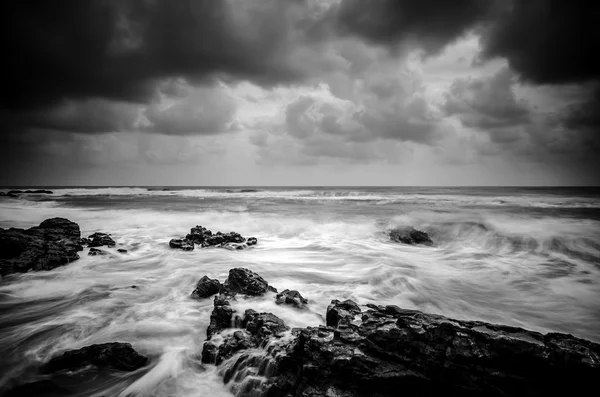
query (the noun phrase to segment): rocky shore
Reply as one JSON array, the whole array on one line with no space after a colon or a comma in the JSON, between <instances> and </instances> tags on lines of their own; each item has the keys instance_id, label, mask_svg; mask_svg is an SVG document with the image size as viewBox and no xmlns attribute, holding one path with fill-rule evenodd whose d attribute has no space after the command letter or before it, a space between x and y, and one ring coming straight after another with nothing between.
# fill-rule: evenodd
<instances>
[{"instance_id":1,"label":"rocky shore","mask_svg":"<svg viewBox=\"0 0 600 397\"><path fill-rule=\"evenodd\" d=\"M465 321L389 305L360 305L351 300L332 300L324 313L324 323L316 327L292 328L274 314L249 308L240 312L237 303L271 300L296 312L313 310L310 298L293 289L280 291L258 274L247 268L232 268L223 282L205 274L197 282L189 298L198 300L213 299L212 309L204 343L196 352L204 367L215 365L224 382L234 395L242 397L259 395L271 397L304 396L322 397L405 396L516 396L583 395L596 388L600 373L600 345L568 334L554 333L544 334L520 328L477 321ZM77 259L79 252L87 245L89 255L101 255L105 252L96 247L113 247L117 244L110 234L99 232L82 239L78 224L63 218L52 218L31 229L0 229L0 269L2 275L33 270L49 270ZM71 391L60 380L75 373L95 375L104 372L130 372L149 367L150 359L140 354L129 343L114 342L92 345L58 354L40 365L37 371L42 379L13 388L6 396L68 395ZM214 233L201 226L197 226L181 241L191 247L246 247L256 243L256 239L243 237L237 233ZM393 230L388 234L391 241L406 244L433 245L427 233L410 228Z\"/></svg>"},{"instance_id":2,"label":"rocky shore","mask_svg":"<svg viewBox=\"0 0 600 397\"><path fill-rule=\"evenodd\" d=\"M213 247L217 247L229 249L231 250L236 249L240 250L257 244L257 239L254 237L245 238L236 232L223 233L219 231L213 234L212 231L202 226L198 225L190 229L190 233L185 236L185 238L175 238L170 240L169 246L174 249L180 249L186 251L192 251L196 245L202 248Z\"/></svg>"}]
</instances>

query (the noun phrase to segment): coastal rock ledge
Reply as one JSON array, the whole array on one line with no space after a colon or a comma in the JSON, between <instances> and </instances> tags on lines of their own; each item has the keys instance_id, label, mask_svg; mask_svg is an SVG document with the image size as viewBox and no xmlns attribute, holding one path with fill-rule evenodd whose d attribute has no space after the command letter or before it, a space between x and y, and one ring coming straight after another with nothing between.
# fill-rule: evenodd
<instances>
[{"instance_id":1,"label":"coastal rock ledge","mask_svg":"<svg viewBox=\"0 0 600 397\"><path fill-rule=\"evenodd\" d=\"M0 277L13 273L21 273L30 271L49 270L69 263L79 259L78 251L84 250L79 240L81 236L79 225L67 219L61 218L52 218L44 221L38 226L26 230L16 228L0 229Z\"/></svg>"},{"instance_id":2,"label":"coastal rock ledge","mask_svg":"<svg viewBox=\"0 0 600 397\"><path fill-rule=\"evenodd\" d=\"M260 313L248 308L242 316L236 316L225 296L215 296L215 305L202 355L202 362L216 364L224 381L237 397L261 395L270 397L301 396L325 397L330 396L352 397L373 396L514 396L585 395L587 390L595 390L600 376L600 345L566 334L553 333L543 334L515 327L490 324L479 321L464 321L392 306L368 305L362 308L352 301L332 301L326 311L327 326L288 329L282 320L270 313ZM221 333L221 337L215 339L215 333Z\"/></svg>"}]
</instances>

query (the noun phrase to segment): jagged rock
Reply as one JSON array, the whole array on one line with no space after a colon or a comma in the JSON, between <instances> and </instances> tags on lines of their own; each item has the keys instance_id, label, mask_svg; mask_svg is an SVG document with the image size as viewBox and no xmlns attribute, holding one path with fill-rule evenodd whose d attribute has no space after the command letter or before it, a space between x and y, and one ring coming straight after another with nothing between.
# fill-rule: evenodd
<instances>
[{"instance_id":1,"label":"jagged rock","mask_svg":"<svg viewBox=\"0 0 600 397\"><path fill-rule=\"evenodd\" d=\"M249 237L246 242L247 245L249 246L256 245L257 243L257 238L253 237Z\"/></svg>"},{"instance_id":2,"label":"jagged rock","mask_svg":"<svg viewBox=\"0 0 600 397\"><path fill-rule=\"evenodd\" d=\"M251 309L247 309L244 314L244 318L241 325L253 336L253 340L256 346L260 346L262 344L272 336L280 336L284 331L289 330L289 327L285 326L284 322L276 316L271 313L259 313Z\"/></svg>"},{"instance_id":3,"label":"jagged rock","mask_svg":"<svg viewBox=\"0 0 600 397\"><path fill-rule=\"evenodd\" d=\"M219 293L220 289L221 289L221 285L219 281L215 279L211 279L205 275L198 282L195 289L192 293L191 297L196 299L200 299L207 298L215 294Z\"/></svg>"},{"instance_id":4,"label":"jagged rock","mask_svg":"<svg viewBox=\"0 0 600 397\"><path fill-rule=\"evenodd\" d=\"M357 304L351 300L346 300L342 302L338 300L332 300L330 305L327 307L326 316L326 322L327 326L335 327L339 325L346 325L351 324L357 315L361 313L361 310Z\"/></svg>"},{"instance_id":5,"label":"jagged rock","mask_svg":"<svg viewBox=\"0 0 600 397\"><path fill-rule=\"evenodd\" d=\"M44 221L38 226L26 230L13 228L7 229L0 229L0 275L2 276L13 273L30 271L49 270L69 263L80 258L77 252L83 249L79 241L81 236L79 226L75 223L63 218L52 218Z\"/></svg>"},{"instance_id":6,"label":"jagged rock","mask_svg":"<svg viewBox=\"0 0 600 397\"><path fill-rule=\"evenodd\" d=\"M112 342L114 343L96 344L84 347L78 350L74 350L68 351L59 356L53 358L41 367L40 371L43 373L52 373L64 370L78 370L90 365L100 368L104 368L125 371L133 371L146 365L148 359L135 351L130 343L126 343Z\"/></svg>"},{"instance_id":7,"label":"jagged rock","mask_svg":"<svg viewBox=\"0 0 600 397\"><path fill-rule=\"evenodd\" d=\"M214 308L211 314L210 319L210 323L207 329L207 339L211 339L214 334L223 330L230 327L232 323L233 315L234 311L229 302L227 296L223 295L219 295L214 297Z\"/></svg>"},{"instance_id":8,"label":"jagged rock","mask_svg":"<svg viewBox=\"0 0 600 397\"><path fill-rule=\"evenodd\" d=\"M429 246L433 245L433 241L432 241L427 233L422 231L417 230L412 227L405 228L399 228L391 230L389 234L392 241L411 245L415 245L420 244Z\"/></svg>"},{"instance_id":9,"label":"jagged rock","mask_svg":"<svg viewBox=\"0 0 600 397\"><path fill-rule=\"evenodd\" d=\"M400 393L407 396L491 396L585 395L596 388L600 373L600 345L565 334L551 333L545 335L515 327L495 325L478 321L461 321L392 306L368 305L369 309L362 313L361 322L354 324L339 320L337 327L312 327L291 330L295 337L288 342L271 344L259 357L255 351L242 352L235 363L223 371L224 382L236 377L237 397L250 395L250 384L253 390L270 397L297 396L396 396ZM345 306L343 310L355 312L357 305L351 301L332 301L330 308Z\"/></svg>"},{"instance_id":10,"label":"jagged rock","mask_svg":"<svg viewBox=\"0 0 600 397\"><path fill-rule=\"evenodd\" d=\"M170 239L169 244L170 248L179 249L186 251L192 251L194 248L194 244L190 240L184 239Z\"/></svg>"},{"instance_id":11,"label":"jagged rock","mask_svg":"<svg viewBox=\"0 0 600 397\"><path fill-rule=\"evenodd\" d=\"M298 308L304 308L308 302L298 291L294 290L289 290L287 289L277 294L276 299L276 304L287 304L292 305Z\"/></svg>"},{"instance_id":12,"label":"jagged rock","mask_svg":"<svg viewBox=\"0 0 600 397\"><path fill-rule=\"evenodd\" d=\"M199 245L204 248L211 247L220 247L232 250L235 249L243 249L249 246L257 244L256 238L251 238L250 242L246 243L246 239L238 233L234 232L224 233L218 232L213 234L211 230L199 225L198 225L190 229L190 233L186 235L185 239L173 239L179 241L187 240L192 246L195 244Z\"/></svg>"},{"instance_id":13,"label":"jagged rock","mask_svg":"<svg viewBox=\"0 0 600 397\"><path fill-rule=\"evenodd\" d=\"M118 251L116 252L122 253L126 253L129 251L126 249L120 248L116 250Z\"/></svg>"},{"instance_id":14,"label":"jagged rock","mask_svg":"<svg viewBox=\"0 0 600 397\"><path fill-rule=\"evenodd\" d=\"M215 246L224 244L229 243L244 243L245 239L240 234L235 232L225 233L218 232L215 234L207 237L205 241L202 244L203 247Z\"/></svg>"},{"instance_id":15,"label":"jagged rock","mask_svg":"<svg viewBox=\"0 0 600 397\"><path fill-rule=\"evenodd\" d=\"M90 239L83 237L78 240L79 244L86 246L84 245L89 245L90 241Z\"/></svg>"},{"instance_id":16,"label":"jagged rock","mask_svg":"<svg viewBox=\"0 0 600 397\"><path fill-rule=\"evenodd\" d=\"M251 348L256 347L249 334L244 330L236 331L231 335L227 335L219 346L210 341L205 342L203 346L202 357L202 362L219 365L220 363L229 358L239 351Z\"/></svg>"},{"instance_id":17,"label":"jagged rock","mask_svg":"<svg viewBox=\"0 0 600 397\"><path fill-rule=\"evenodd\" d=\"M229 275L224 283L223 288L228 294L234 295L238 293L246 295L257 296L262 295L268 291L272 291L277 292L274 288L269 286L267 282L262 277L248 269L244 268L234 268L229 271Z\"/></svg>"},{"instance_id":18,"label":"jagged rock","mask_svg":"<svg viewBox=\"0 0 600 397\"><path fill-rule=\"evenodd\" d=\"M88 254L90 256L105 255L108 254L104 251L94 248L90 248Z\"/></svg>"},{"instance_id":19,"label":"jagged rock","mask_svg":"<svg viewBox=\"0 0 600 397\"><path fill-rule=\"evenodd\" d=\"M111 238L109 234L104 233L100 232L97 232L87 237L90 241L89 240L88 246L91 247L97 247L102 246L113 247L116 245L115 241Z\"/></svg>"},{"instance_id":20,"label":"jagged rock","mask_svg":"<svg viewBox=\"0 0 600 397\"><path fill-rule=\"evenodd\" d=\"M190 233L185 238L189 240L196 244L201 245L205 242L208 237L212 236L212 232L206 228L202 226L197 225L196 227L192 228L191 227Z\"/></svg>"}]
</instances>

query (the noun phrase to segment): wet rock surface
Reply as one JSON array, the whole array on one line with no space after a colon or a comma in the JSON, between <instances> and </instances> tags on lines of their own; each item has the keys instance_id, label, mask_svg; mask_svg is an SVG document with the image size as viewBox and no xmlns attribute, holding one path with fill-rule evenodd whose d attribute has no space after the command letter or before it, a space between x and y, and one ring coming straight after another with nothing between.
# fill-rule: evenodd
<instances>
[{"instance_id":1,"label":"wet rock surface","mask_svg":"<svg viewBox=\"0 0 600 397\"><path fill-rule=\"evenodd\" d=\"M390 231L389 234L391 240L398 243L402 243L412 245L424 245L429 246L433 245L433 242L427 233L419 230L417 230L412 227L408 227L404 228L397 228Z\"/></svg>"},{"instance_id":2,"label":"wet rock surface","mask_svg":"<svg viewBox=\"0 0 600 397\"><path fill-rule=\"evenodd\" d=\"M289 290L287 289L277 294L276 299L276 303L281 304L286 304L291 305L298 308L304 308L308 304L308 300L303 297L298 291L294 290Z\"/></svg>"},{"instance_id":3,"label":"wet rock surface","mask_svg":"<svg viewBox=\"0 0 600 397\"><path fill-rule=\"evenodd\" d=\"M368 305L364 311L354 302L333 300L327 310L327 326L292 329L292 338L277 339L288 329L282 321L270 313L258 313L251 309L246 311L237 331L224 337L219 346L209 341L204 345L203 362L222 363L221 373L226 383L234 379L231 390L238 396L247 396L257 392L267 396L397 396L434 396L441 395L464 396L540 396L556 394L581 395L589 388L593 390L600 375L600 345L568 335L555 333L543 334L515 327L496 325L478 321L462 321L392 306Z\"/></svg>"},{"instance_id":4,"label":"wet rock surface","mask_svg":"<svg viewBox=\"0 0 600 397\"><path fill-rule=\"evenodd\" d=\"M135 351L130 343L126 343L112 342L114 343L96 344L87 346L77 350L68 351L51 359L40 368L40 372L47 374L65 370L71 371L82 369L89 366L124 371L134 371L146 365L148 359Z\"/></svg>"},{"instance_id":5,"label":"wet rock surface","mask_svg":"<svg viewBox=\"0 0 600 397\"><path fill-rule=\"evenodd\" d=\"M90 248L88 252L88 256L106 255L107 254L106 252L96 248Z\"/></svg>"},{"instance_id":6,"label":"wet rock surface","mask_svg":"<svg viewBox=\"0 0 600 397\"><path fill-rule=\"evenodd\" d=\"M115 241L111 238L109 234L101 232L96 232L88 237L88 244L87 242L88 247L98 247L102 246L113 247L116 245Z\"/></svg>"},{"instance_id":7,"label":"wet rock surface","mask_svg":"<svg viewBox=\"0 0 600 397\"><path fill-rule=\"evenodd\" d=\"M277 292L273 287L269 286L268 282L259 275L248 269L244 268L234 268L229 271L229 274L223 285L223 291L227 294L231 295L240 294L252 296L259 296L264 294L268 291Z\"/></svg>"},{"instance_id":8,"label":"wet rock surface","mask_svg":"<svg viewBox=\"0 0 600 397\"><path fill-rule=\"evenodd\" d=\"M215 233L202 226L198 225L190 229L190 233L185 236L187 237L180 239L172 239L171 241L186 241L186 247L190 244L192 248L187 250L193 249L193 245L198 245L203 248L212 247L219 247L234 250L240 250L257 244L257 240L255 237L245 238L236 232L223 233L219 231ZM171 248L183 248L176 246L170 244Z\"/></svg>"},{"instance_id":9,"label":"wet rock surface","mask_svg":"<svg viewBox=\"0 0 600 397\"><path fill-rule=\"evenodd\" d=\"M50 270L79 259L78 251L84 249L79 241L81 235L79 225L64 218L52 218L44 221L38 226L26 230L14 228L6 229L0 229L0 275L2 276L13 273L46 270Z\"/></svg>"},{"instance_id":10,"label":"wet rock surface","mask_svg":"<svg viewBox=\"0 0 600 397\"><path fill-rule=\"evenodd\" d=\"M221 289L221 285L219 281L215 279L211 279L205 275L198 282L194 290L191 295L192 298L198 299L202 299L207 298L218 293Z\"/></svg>"},{"instance_id":11,"label":"wet rock surface","mask_svg":"<svg viewBox=\"0 0 600 397\"><path fill-rule=\"evenodd\" d=\"M170 239L169 244L170 248L176 249L180 249L186 251L192 251L194 248L194 243L187 239Z\"/></svg>"}]
</instances>

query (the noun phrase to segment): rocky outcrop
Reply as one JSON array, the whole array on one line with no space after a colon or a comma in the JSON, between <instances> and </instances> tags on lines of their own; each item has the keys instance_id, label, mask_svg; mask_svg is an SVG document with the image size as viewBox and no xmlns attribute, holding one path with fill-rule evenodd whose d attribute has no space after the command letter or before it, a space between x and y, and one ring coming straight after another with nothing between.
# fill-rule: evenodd
<instances>
[{"instance_id":1,"label":"rocky outcrop","mask_svg":"<svg viewBox=\"0 0 600 397\"><path fill-rule=\"evenodd\" d=\"M87 242L88 247L98 247L102 246L113 247L116 245L115 241L111 238L109 234L101 232L96 232L88 237L88 244Z\"/></svg>"},{"instance_id":2,"label":"rocky outcrop","mask_svg":"<svg viewBox=\"0 0 600 397\"><path fill-rule=\"evenodd\" d=\"M304 298L298 291L286 289L276 295L276 304L288 304L300 309L304 308L308 303L307 299Z\"/></svg>"},{"instance_id":3,"label":"rocky outcrop","mask_svg":"<svg viewBox=\"0 0 600 397\"><path fill-rule=\"evenodd\" d=\"M192 251L194 248L194 243L187 239L170 239L169 244L170 248L176 249L180 249L186 251Z\"/></svg>"},{"instance_id":4,"label":"rocky outcrop","mask_svg":"<svg viewBox=\"0 0 600 397\"><path fill-rule=\"evenodd\" d=\"M0 196L17 197L21 194L53 194L53 192L49 190L42 189L39 189L35 190L11 190L5 193L4 192L0 192Z\"/></svg>"},{"instance_id":5,"label":"rocky outcrop","mask_svg":"<svg viewBox=\"0 0 600 397\"><path fill-rule=\"evenodd\" d=\"M13 228L7 229L0 229L0 275L22 272L48 270L64 265L79 259L78 251L84 249L79 241L81 236L79 226L75 223L63 218L52 218L44 221L38 226L26 230Z\"/></svg>"},{"instance_id":6,"label":"rocky outcrop","mask_svg":"<svg viewBox=\"0 0 600 397\"><path fill-rule=\"evenodd\" d=\"M211 279L205 275L198 282L194 290L191 295L192 298L198 299L202 299L207 298L218 293L221 289L221 285L219 281L215 279Z\"/></svg>"},{"instance_id":7,"label":"rocky outcrop","mask_svg":"<svg viewBox=\"0 0 600 397\"><path fill-rule=\"evenodd\" d=\"M88 256L106 255L107 254L106 252L96 248L90 248L88 252Z\"/></svg>"},{"instance_id":8,"label":"rocky outcrop","mask_svg":"<svg viewBox=\"0 0 600 397\"><path fill-rule=\"evenodd\" d=\"M405 228L397 228L390 231L389 235L392 241L412 245L425 245L429 246L433 245L433 241L432 241L427 233L422 231L417 230L412 227L407 227Z\"/></svg>"},{"instance_id":9,"label":"rocky outcrop","mask_svg":"<svg viewBox=\"0 0 600 397\"><path fill-rule=\"evenodd\" d=\"M211 339L214 334L223 330L231 327L233 318L234 311L226 295L220 295L214 297L214 307L210 317L210 323L207 329L207 339Z\"/></svg>"},{"instance_id":10,"label":"rocky outcrop","mask_svg":"<svg viewBox=\"0 0 600 397\"><path fill-rule=\"evenodd\" d=\"M148 360L147 357L141 355L135 351L129 343L125 343L113 342L114 343L96 344L87 346L77 350L68 351L59 356L53 358L40 368L40 372L47 374L65 370L71 371L81 369L90 366L105 369L111 369L123 371L134 371L146 365Z\"/></svg>"},{"instance_id":11,"label":"rocky outcrop","mask_svg":"<svg viewBox=\"0 0 600 397\"><path fill-rule=\"evenodd\" d=\"M268 291L277 292L275 288L271 286L259 275L246 268L234 268L229 271L229 274L223 285L223 290L226 294L231 295L240 294L252 296L257 296L262 295Z\"/></svg>"},{"instance_id":12,"label":"rocky outcrop","mask_svg":"<svg viewBox=\"0 0 600 397\"><path fill-rule=\"evenodd\" d=\"M203 248L212 247L217 247L226 248L232 250L239 249L243 249L256 244L257 240L254 236L247 239L235 232L223 233L219 231L213 234L212 231L202 226L197 225L191 229L189 234L187 234L185 238L179 239L172 239L171 242L176 242L173 244L170 243L171 248L177 248L187 250L192 250L195 244Z\"/></svg>"},{"instance_id":13,"label":"rocky outcrop","mask_svg":"<svg viewBox=\"0 0 600 397\"><path fill-rule=\"evenodd\" d=\"M327 322L332 325L291 330L293 337L279 339L285 329L285 325L266 314L247 310L238 336L225 337L222 346L209 346L206 356L224 364L220 371L226 383L233 379L232 390L238 397L257 393L271 397L299 395L308 396L395 396L399 394L410 396L464 395L473 396L509 396L582 395L595 388L600 375L600 345L565 334L543 334L514 327L495 325L478 321L462 321L392 306L367 305L366 310L361 310L354 302L333 300L327 311ZM274 332L264 332L258 320L261 316L268 329L274 327ZM247 349L248 340L253 347L261 346L264 350ZM233 357L232 351L241 352L234 360L224 361Z\"/></svg>"}]
</instances>

